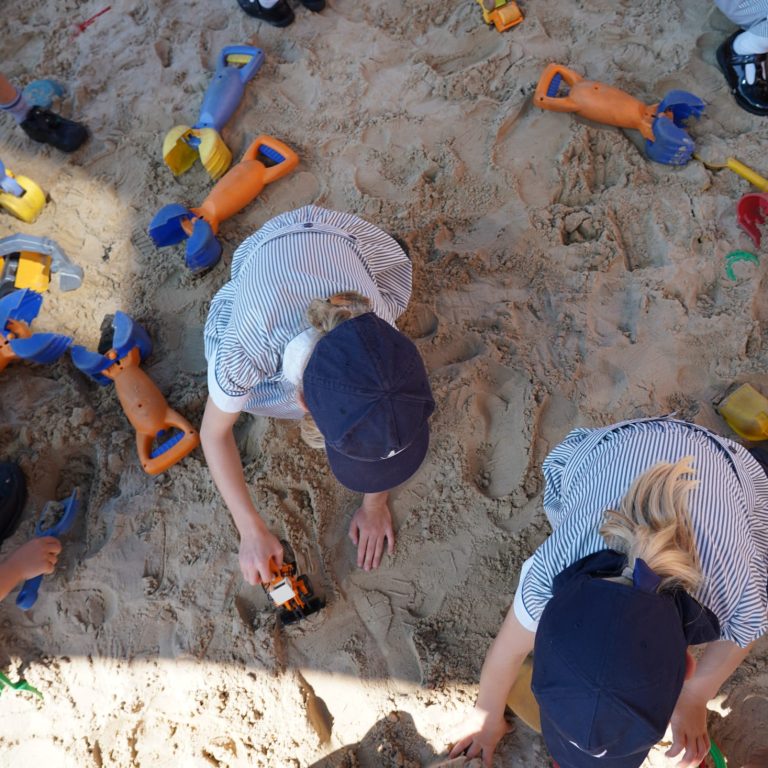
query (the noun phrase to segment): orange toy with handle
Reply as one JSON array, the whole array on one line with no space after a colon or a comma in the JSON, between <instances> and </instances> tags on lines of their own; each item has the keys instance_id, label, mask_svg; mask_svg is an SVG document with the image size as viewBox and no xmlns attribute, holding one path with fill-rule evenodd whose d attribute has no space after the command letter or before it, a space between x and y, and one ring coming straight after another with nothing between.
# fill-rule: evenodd
<instances>
[{"instance_id":1,"label":"orange toy with handle","mask_svg":"<svg viewBox=\"0 0 768 768\"><path fill-rule=\"evenodd\" d=\"M80 346L72 347L71 354L75 365L103 386L113 381L123 410L136 432L137 450L142 467L148 474L155 475L165 471L186 456L199 445L199 434L184 417L170 407L154 382L140 367L140 363L151 351L151 341L143 328L122 312L116 312L112 327L112 338L101 345L111 347L104 353L93 353Z\"/></svg>"},{"instance_id":2,"label":"orange toy with handle","mask_svg":"<svg viewBox=\"0 0 768 768\"><path fill-rule=\"evenodd\" d=\"M285 176L295 169L299 161L298 155L284 143L272 137L263 135L254 140L239 163L233 167L220 179L200 206L188 209L178 204L165 205L153 219L149 228L149 235L158 247L176 244L187 238L186 264L194 272L203 271L213 266L220 259L221 247L216 238L221 223L243 209L269 184Z\"/></svg>"},{"instance_id":3,"label":"orange toy with handle","mask_svg":"<svg viewBox=\"0 0 768 768\"><path fill-rule=\"evenodd\" d=\"M559 64L551 63L545 69L537 85L534 95L534 103L540 108L553 111L575 113L591 121L617 127L638 130L646 140L646 152L651 159L665 164L680 165L687 163L692 158L694 147L693 141L683 128L683 124L692 116L698 117L703 112L704 104L699 98L685 91L670 91L659 104L647 105L619 88L594 81L586 80L572 70Z\"/></svg>"}]
</instances>

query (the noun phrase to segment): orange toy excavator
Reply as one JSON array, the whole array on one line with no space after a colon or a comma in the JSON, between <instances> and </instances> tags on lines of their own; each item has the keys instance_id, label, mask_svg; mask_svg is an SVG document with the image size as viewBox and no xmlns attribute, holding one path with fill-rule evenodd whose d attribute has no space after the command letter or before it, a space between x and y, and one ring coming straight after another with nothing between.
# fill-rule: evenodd
<instances>
[{"instance_id":1,"label":"orange toy excavator","mask_svg":"<svg viewBox=\"0 0 768 768\"><path fill-rule=\"evenodd\" d=\"M664 164L683 165L691 159L694 149L694 143L683 127L689 117L698 117L702 114L705 104L693 94L679 90L670 91L659 104L647 105L619 88L593 81L583 79L579 74L559 64L551 63L544 69L534 94L534 104L543 109L561 112L574 112L589 120L607 125L638 130L646 140L646 152L650 159Z\"/></svg>"},{"instance_id":2,"label":"orange toy excavator","mask_svg":"<svg viewBox=\"0 0 768 768\"><path fill-rule=\"evenodd\" d=\"M220 180L199 207L188 209L177 203L164 206L154 217L149 228L149 235L158 247L176 244L188 238L186 252L186 264L194 272L200 272L208 269L216 264L221 254L221 246L216 237L221 223L237 213L252 201L266 185L278 180L296 168L299 159L295 152L283 143L272 137L260 136L249 146L240 162L229 170Z\"/></svg>"},{"instance_id":3,"label":"orange toy excavator","mask_svg":"<svg viewBox=\"0 0 768 768\"><path fill-rule=\"evenodd\" d=\"M72 362L81 370L103 386L114 380L119 400L127 417L136 431L137 448L142 467L148 474L155 475L163 472L186 456L200 444L199 433L178 413L169 407L163 395L147 374L138 366L151 353L152 345L146 330L122 312L117 312L113 320L111 338L102 342L98 354L79 346L71 347ZM103 347L109 348L103 353Z\"/></svg>"}]
</instances>

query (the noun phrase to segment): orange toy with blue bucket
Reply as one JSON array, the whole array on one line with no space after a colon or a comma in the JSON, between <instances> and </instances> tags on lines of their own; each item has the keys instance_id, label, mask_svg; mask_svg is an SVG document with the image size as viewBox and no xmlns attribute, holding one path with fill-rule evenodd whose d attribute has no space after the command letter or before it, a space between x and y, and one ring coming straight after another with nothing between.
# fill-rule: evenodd
<instances>
[{"instance_id":1,"label":"orange toy with blue bucket","mask_svg":"<svg viewBox=\"0 0 768 768\"><path fill-rule=\"evenodd\" d=\"M559 64L551 63L545 68L534 94L534 104L542 109L560 112L575 113L586 119L607 125L638 130L645 139L646 154L654 161L672 165L684 165L693 157L694 142L684 129L687 119L701 116L705 105L698 97L685 91L677 90L670 91L659 104L647 105L619 88L582 78L579 74Z\"/></svg>"}]
</instances>

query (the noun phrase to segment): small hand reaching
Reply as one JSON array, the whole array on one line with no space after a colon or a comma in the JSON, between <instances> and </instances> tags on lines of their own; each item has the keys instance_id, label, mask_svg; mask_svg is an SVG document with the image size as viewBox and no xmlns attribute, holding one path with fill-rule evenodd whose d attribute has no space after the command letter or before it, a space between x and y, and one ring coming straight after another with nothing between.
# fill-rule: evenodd
<instances>
[{"instance_id":1,"label":"small hand reaching","mask_svg":"<svg viewBox=\"0 0 768 768\"><path fill-rule=\"evenodd\" d=\"M243 576L247 582L253 585L269 582L283 562L283 547L279 539L266 529L263 533L242 536L239 551L239 562Z\"/></svg>"},{"instance_id":2,"label":"small hand reaching","mask_svg":"<svg viewBox=\"0 0 768 768\"><path fill-rule=\"evenodd\" d=\"M665 754L666 758L674 758L685 750L681 759L676 764L676 768L695 768L703 761L710 749L710 741L707 730L707 718L706 701L701 701L683 692L678 699L671 721L673 744Z\"/></svg>"},{"instance_id":3,"label":"small hand reaching","mask_svg":"<svg viewBox=\"0 0 768 768\"><path fill-rule=\"evenodd\" d=\"M468 759L481 757L485 768L491 768L494 752L500 739L511 730L511 726L502 718L493 718L486 712L474 708L468 717L464 718L461 725L458 729L459 738L453 745L449 754L450 759L465 754Z\"/></svg>"},{"instance_id":4,"label":"small hand reaching","mask_svg":"<svg viewBox=\"0 0 768 768\"><path fill-rule=\"evenodd\" d=\"M388 492L373 494L365 494L362 505L354 514L351 521L349 531L349 537L358 548L357 565L367 571L379 567L384 550L386 540L388 553L393 555L395 538L392 523L391 515L387 502Z\"/></svg>"},{"instance_id":5,"label":"small hand reaching","mask_svg":"<svg viewBox=\"0 0 768 768\"><path fill-rule=\"evenodd\" d=\"M62 548L60 541L54 537L47 536L34 538L22 545L12 553L8 560L8 564L12 568L19 581L30 579L43 574L49 574L54 571L59 554Z\"/></svg>"}]
</instances>

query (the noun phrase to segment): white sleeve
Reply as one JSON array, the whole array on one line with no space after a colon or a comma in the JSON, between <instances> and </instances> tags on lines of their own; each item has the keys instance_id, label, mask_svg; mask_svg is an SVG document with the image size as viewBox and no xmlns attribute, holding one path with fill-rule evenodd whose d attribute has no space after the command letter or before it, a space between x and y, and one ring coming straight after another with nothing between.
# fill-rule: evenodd
<instances>
[{"instance_id":1,"label":"white sleeve","mask_svg":"<svg viewBox=\"0 0 768 768\"><path fill-rule=\"evenodd\" d=\"M539 622L531 617L524 605L522 596L523 592L523 583L533 562L533 556L525 561L522 566L513 605L515 616L524 628L532 632L536 632Z\"/></svg>"},{"instance_id":2,"label":"white sleeve","mask_svg":"<svg viewBox=\"0 0 768 768\"><path fill-rule=\"evenodd\" d=\"M218 383L215 373L215 358L208 364L208 385L209 395L216 406L221 410L228 413L238 413L243 410L247 402L250 398L251 394L247 392L241 395L233 396L224 392Z\"/></svg>"}]
</instances>

